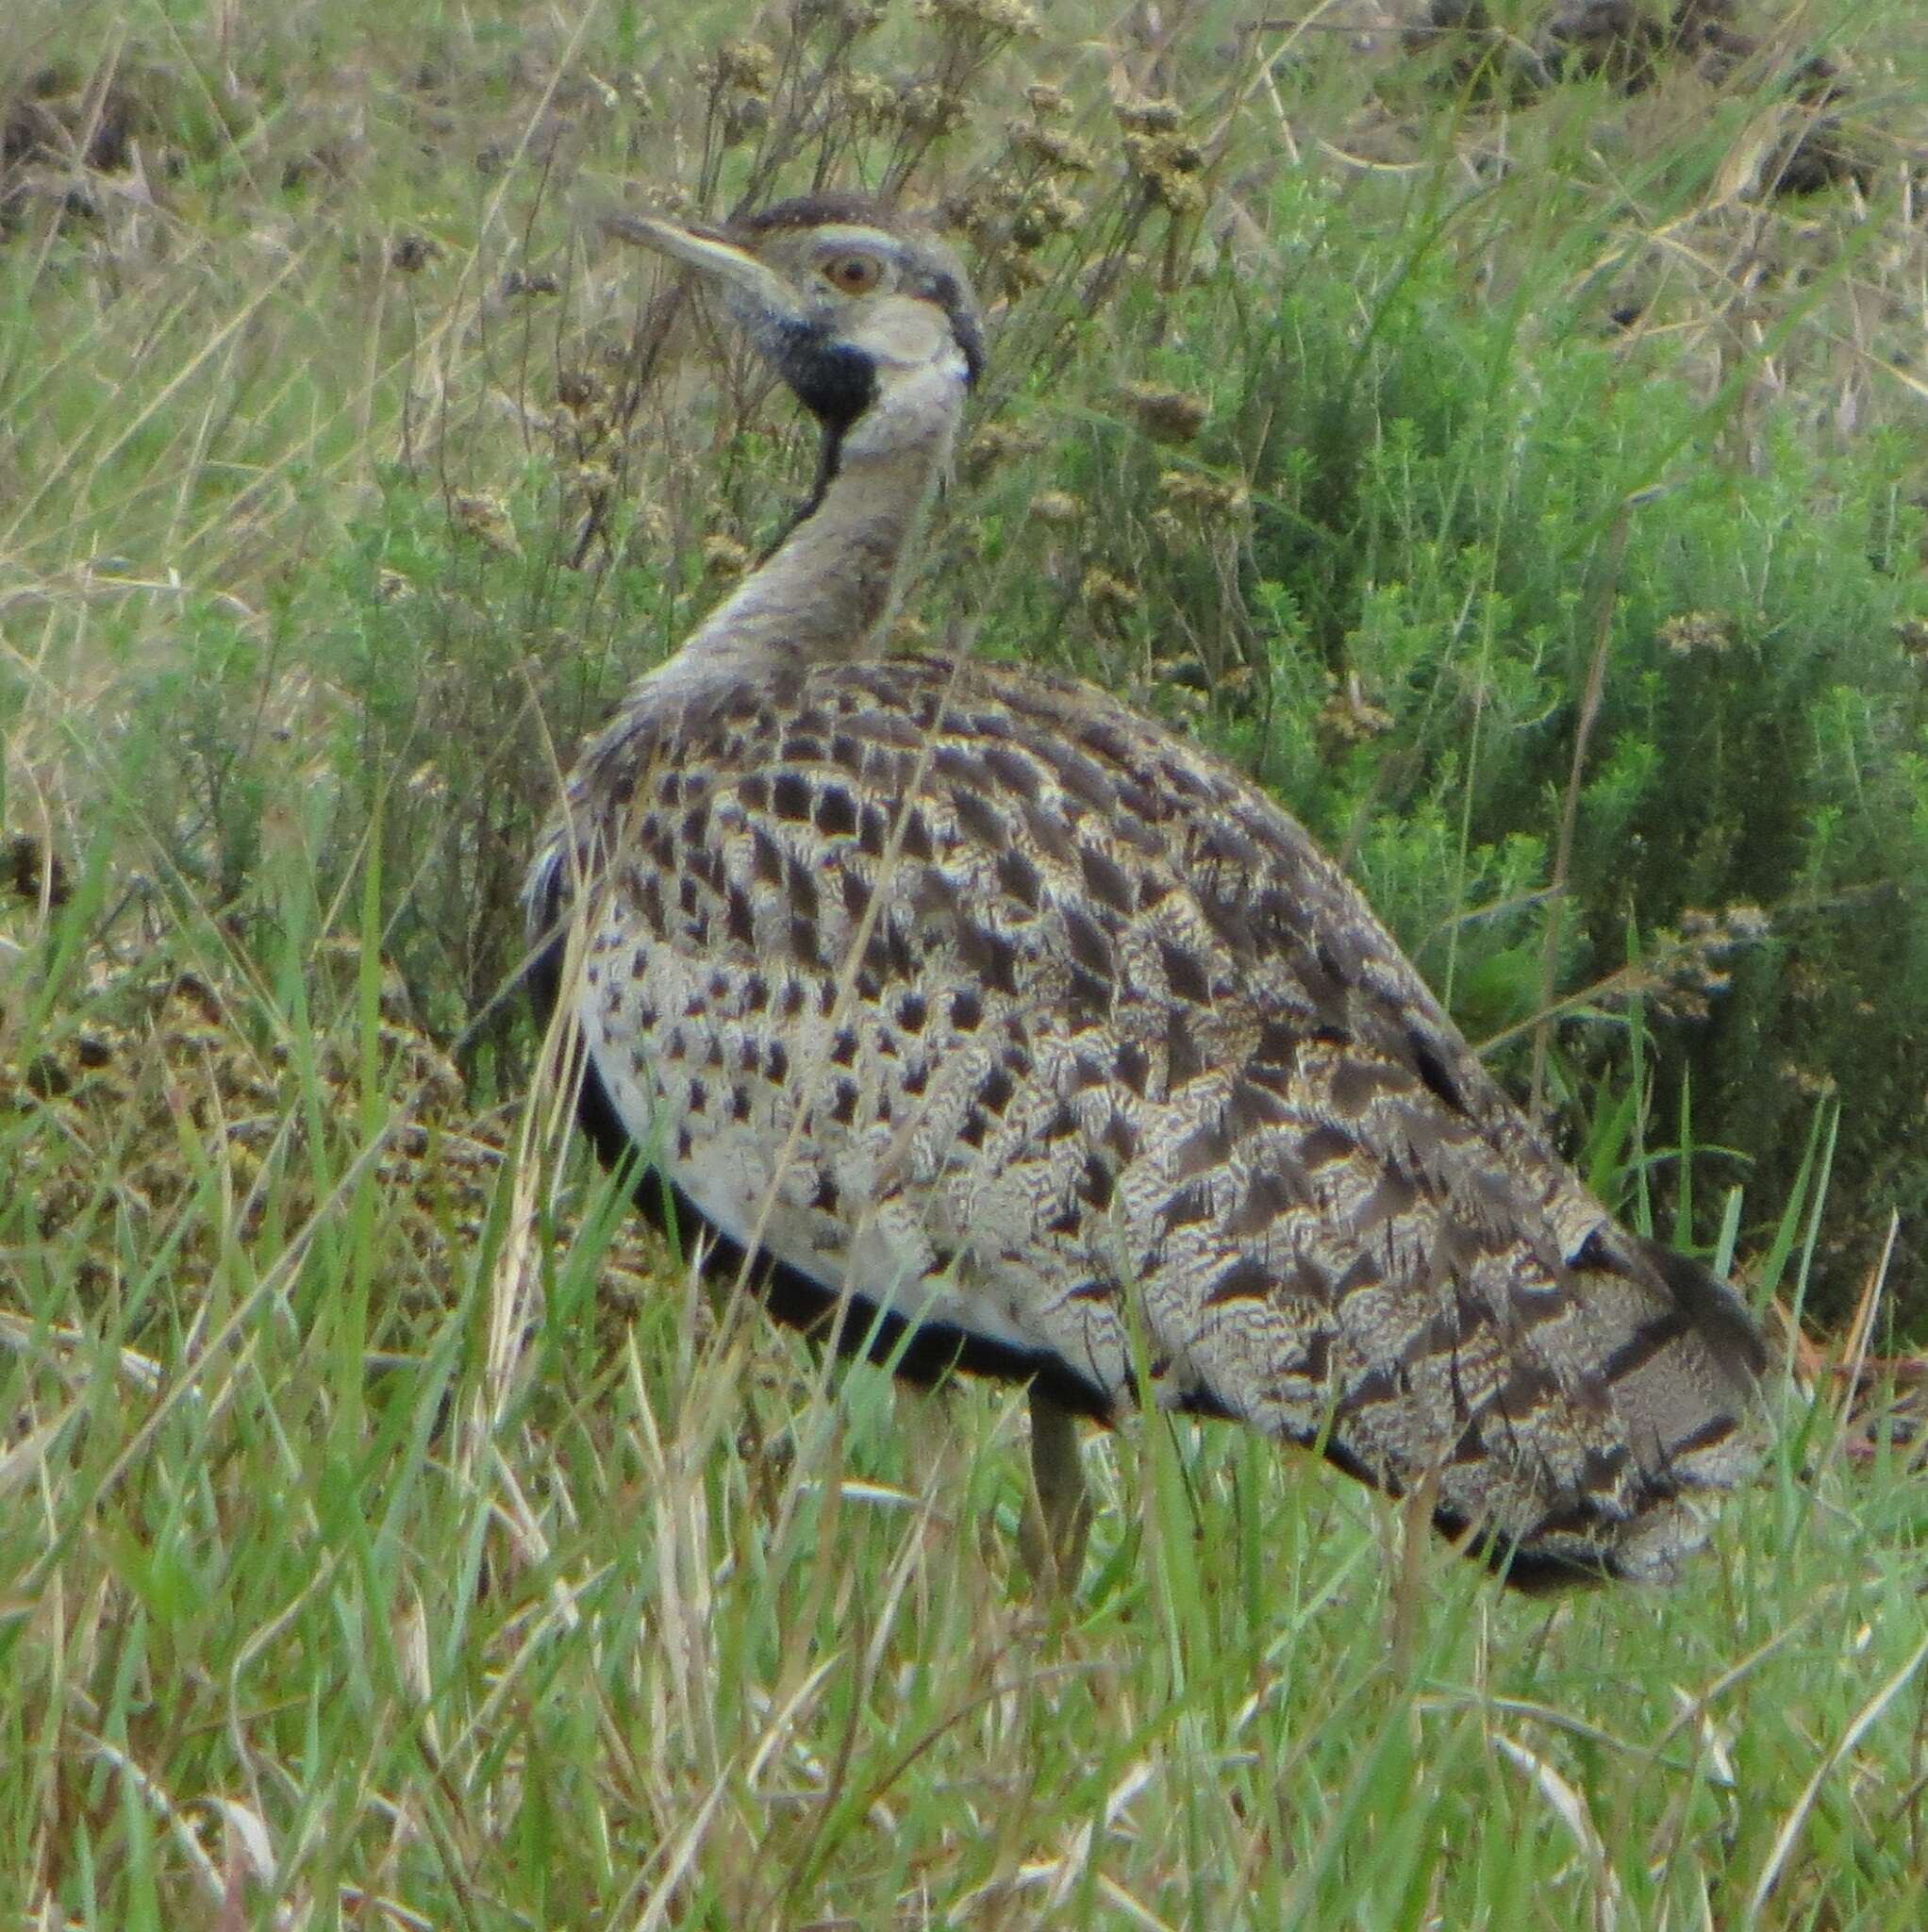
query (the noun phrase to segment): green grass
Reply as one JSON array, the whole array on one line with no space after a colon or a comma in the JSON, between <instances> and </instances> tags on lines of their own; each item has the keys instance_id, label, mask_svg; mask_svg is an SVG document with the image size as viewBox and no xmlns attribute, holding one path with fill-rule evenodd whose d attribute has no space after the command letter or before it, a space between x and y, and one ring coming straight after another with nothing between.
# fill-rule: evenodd
<instances>
[{"instance_id":1,"label":"green grass","mask_svg":"<svg viewBox=\"0 0 1928 1932\"><path fill-rule=\"evenodd\" d=\"M320 1216L287 1231L306 1264L276 1274L277 1242L236 1241L226 1267L131 1278L75 1335L56 1325L88 1297L55 1270L9 1337L22 1440L6 1463L7 1866L85 1924L269 1923L216 1914L222 1891L323 1924L364 1893L393 1902L392 1922L498 1925L1017 1923L1210 1924L1733 1923L1771 1885L1764 1924L1907 1927L1919 1915L1920 1489L1886 1457L1852 1469L1833 1451L1826 1416L1803 1428L1676 1590L1537 1603L1510 1597L1351 1484L1230 1429L1152 1424L1102 1443L1089 1457L1101 1508L1085 1582L1070 1605L1039 1605L1015 1570L1021 1475L1013 1398L977 1390L932 1409L863 1369L827 1389L801 1354L752 1325L703 1345L673 1278L613 1348L596 1335L593 1242L567 1256L499 1385L490 1373L489 1322L526 1284L508 1247L479 1241L454 1267L457 1306L401 1322L372 1307L365 1255L382 1241L380 1198L356 1187L356 1128ZM169 1231L191 1252L224 1226L221 1175L209 1173ZM134 1323L156 1340L141 1357L117 1346Z\"/></svg>"},{"instance_id":2,"label":"green grass","mask_svg":"<svg viewBox=\"0 0 1928 1932\"><path fill-rule=\"evenodd\" d=\"M634 672L673 646L808 479L809 440L752 368L593 225L599 208L675 192L710 209L828 177L947 202L992 308L992 371L909 609L924 636L1090 673L1253 770L1339 851L1473 1035L1629 1218L1732 1263L1753 1295L1837 1318L1877 1291L1862 1348L1924 1329L1919 1218L1928 1208L1928 775L1917 194L1928 37L1902 5L1775 8L1768 57L1719 86L1456 90L1436 54L1358 53L1336 19L1240 39L1250 9L1181 5L1162 53L1082 5L1016 36L997 5L809 8L806 32L725 55L740 8L343 6L149 5L16 8L0 23L0 819L61 858L67 903L0 905L0 1894L23 1924L139 1925L1916 1925L1925 1869L1920 1474L1796 1386L1770 1467L1673 1591L1515 1600L1344 1479L1226 1428L1148 1423L1089 1446L1101 1513L1074 1598L1042 1603L1017 1567L1022 1397L977 1387L923 1404L706 1301L673 1257L636 1245L533 1082L514 892L558 765ZM1820 49L1851 64L1842 121L1866 178L1793 199L1756 191L1803 118L1790 57ZM1111 107L1125 92L1174 97L1180 125ZM1155 391L1204 406L1192 434Z\"/></svg>"}]
</instances>

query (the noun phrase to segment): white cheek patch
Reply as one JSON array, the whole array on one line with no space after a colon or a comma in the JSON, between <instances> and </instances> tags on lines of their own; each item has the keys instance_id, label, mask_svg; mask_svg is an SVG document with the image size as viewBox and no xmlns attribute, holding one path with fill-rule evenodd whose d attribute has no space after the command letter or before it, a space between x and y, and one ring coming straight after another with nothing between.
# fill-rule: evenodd
<instances>
[{"instance_id":1,"label":"white cheek patch","mask_svg":"<svg viewBox=\"0 0 1928 1932\"><path fill-rule=\"evenodd\" d=\"M854 423L841 446L845 457L884 456L910 447L931 449L934 438L940 438L946 453L968 379L968 365L946 313L926 299L895 294L873 300L851 317L845 341L871 359L877 382L872 406Z\"/></svg>"},{"instance_id":2,"label":"white cheek patch","mask_svg":"<svg viewBox=\"0 0 1928 1932\"><path fill-rule=\"evenodd\" d=\"M942 445L938 467L947 461L950 440L956 428L968 375L964 357L946 334L943 345L931 359L907 366L879 359L876 401L854 423L841 446L844 457L880 456L913 447L930 451L936 439Z\"/></svg>"},{"instance_id":3,"label":"white cheek patch","mask_svg":"<svg viewBox=\"0 0 1928 1932\"><path fill-rule=\"evenodd\" d=\"M846 338L852 345L882 362L906 367L925 366L939 360L947 348L956 353L955 339L949 318L926 300L896 294L873 303L857 320Z\"/></svg>"}]
</instances>

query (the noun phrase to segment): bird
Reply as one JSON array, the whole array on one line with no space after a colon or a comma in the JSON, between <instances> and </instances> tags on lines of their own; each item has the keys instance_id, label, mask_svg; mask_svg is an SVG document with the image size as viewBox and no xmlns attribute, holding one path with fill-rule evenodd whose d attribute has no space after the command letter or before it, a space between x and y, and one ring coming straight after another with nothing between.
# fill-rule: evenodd
<instances>
[{"instance_id":1,"label":"bird","mask_svg":"<svg viewBox=\"0 0 1928 1932\"><path fill-rule=\"evenodd\" d=\"M822 432L817 485L788 533L663 662L640 675L565 777L525 883L535 1011L574 1029L581 1124L606 1161L639 1161L638 1201L705 1233L714 1263L757 1282L773 1314L924 1385L959 1372L1028 1384L1034 1513L1052 1559L1075 1570L1089 1522L1079 1421L1113 1424L1139 1406L1225 1419L1322 1454L1521 1586L1669 1578L1705 1538L1710 1506L1756 1468L1765 1342L1743 1300L1709 1269L1619 1224L1489 1074L1355 888L1291 814L1232 766L1100 690L1045 669L885 649L920 530L987 358L982 318L960 259L913 211L867 194L819 192L716 224L625 211L609 225L708 288Z\"/></svg>"}]
</instances>

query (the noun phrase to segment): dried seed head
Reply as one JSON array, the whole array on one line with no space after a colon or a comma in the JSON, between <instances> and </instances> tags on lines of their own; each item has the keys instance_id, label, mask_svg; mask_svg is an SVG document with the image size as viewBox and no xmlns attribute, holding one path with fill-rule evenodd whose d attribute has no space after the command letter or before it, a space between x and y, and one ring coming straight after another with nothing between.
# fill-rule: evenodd
<instances>
[{"instance_id":1,"label":"dried seed head","mask_svg":"<svg viewBox=\"0 0 1928 1932\"><path fill-rule=\"evenodd\" d=\"M1118 620L1129 614L1140 602L1139 594L1133 585L1103 566L1093 565L1085 571L1080 587L1081 600L1093 614Z\"/></svg>"},{"instance_id":2,"label":"dried seed head","mask_svg":"<svg viewBox=\"0 0 1928 1932\"><path fill-rule=\"evenodd\" d=\"M1752 903L1739 902L1717 913L1694 907L1681 911L1677 932L1658 934L1650 969L1641 975L1638 990L1652 995L1658 1009L1677 1018L1702 1019L1708 1013L1711 999L1730 989L1733 975L1720 962L1766 938L1771 926L1768 915Z\"/></svg>"},{"instance_id":3,"label":"dried seed head","mask_svg":"<svg viewBox=\"0 0 1928 1932\"><path fill-rule=\"evenodd\" d=\"M851 73L844 76L837 98L843 116L869 131L882 131L895 125L903 116L903 91L876 75L866 73Z\"/></svg>"},{"instance_id":4,"label":"dried seed head","mask_svg":"<svg viewBox=\"0 0 1928 1932\"><path fill-rule=\"evenodd\" d=\"M845 37L854 37L869 31L880 25L888 9L881 0L796 0L794 18L798 28L805 33L822 25Z\"/></svg>"},{"instance_id":5,"label":"dried seed head","mask_svg":"<svg viewBox=\"0 0 1928 1932\"><path fill-rule=\"evenodd\" d=\"M978 239L991 256L1006 241L1022 250L1041 247L1050 238L1074 229L1085 219L1085 205L1051 178L1022 179L1003 170L980 186L972 209L975 220L958 225L981 229ZM1006 215L1001 232L996 225L994 209Z\"/></svg>"},{"instance_id":6,"label":"dried seed head","mask_svg":"<svg viewBox=\"0 0 1928 1932\"><path fill-rule=\"evenodd\" d=\"M1244 508L1250 495L1242 480L1221 477L1200 471L1167 470L1159 477L1159 491L1172 505L1189 509L1204 522L1232 516Z\"/></svg>"},{"instance_id":7,"label":"dried seed head","mask_svg":"<svg viewBox=\"0 0 1928 1932\"><path fill-rule=\"evenodd\" d=\"M770 108L768 101L760 95L744 94L734 99L723 116L722 131L723 143L725 147L740 145L755 139L769 123Z\"/></svg>"},{"instance_id":8,"label":"dried seed head","mask_svg":"<svg viewBox=\"0 0 1928 1932\"><path fill-rule=\"evenodd\" d=\"M633 533L643 547L659 550L667 546L672 536L669 518L661 507L654 503L641 503L634 507L632 527Z\"/></svg>"},{"instance_id":9,"label":"dried seed head","mask_svg":"<svg viewBox=\"0 0 1928 1932\"><path fill-rule=\"evenodd\" d=\"M1007 301L1015 301L1029 291L1045 285L1050 279L1049 272L1035 253L1020 249L1006 254L996 265L994 287L999 297Z\"/></svg>"},{"instance_id":10,"label":"dried seed head","mask_svg":"<svg viewBox=\"0 0 1928 1932\"><path fill-rule=\"evenodd\" d=\"M1193 140L1179 133L1144 137L1148 153L1160 168L1178 175L1188 175L1203 173L1207 159L1205 150Z\"/></svg>"},{"instance_id":11,"label":"dried seed head","mask_svg":"<svg viewBox=\"0 0 1928 1932\"><path fill-rule=\"evenodd\" d=\"M1036 191L1035 204L1047 225L1054 232L1062 233L1072 229L1084 221L1086 213L1085 204L1054 182L1044 182Z\"/></svg>"},{"instance_id":12,"label":"dried seed head","mask_svg":"<svg viewBox=\"0 0 1928 1932\"><path fill-rule=\"evenodd\" d=\"M1809 1070L1790 1061L1785 1061L1777 1068L1781 1077L1792 1085L1804 1099L1820 1099L1832 1095L1837 1089L1837 1081L1832 1074L1824 1070Z\"/></svg>"},{"instance_id":13,"label":"dried seed head","mask_svg":"<svg viewBox=\"0 0 1928 1932\"><path fill-rule=\"evenodd\" d=\"M1061 526L1076 524L1084 514L1084 505L1074 494L1059 490L1040 491L1031 498L1029 508L1032 517L1049 525Z\"/></svg>"},{"instance_id":14,"label":"dried seed head","mask_svg":"<svg viewBox=\"0 0 1928 1932\"><path fill-rule=\"evenodd\" d=\"M1201 213L1208 204L1205 190L1199 176L1205 165L1205 155L1196 142L1182 135L1126 132L1122 142L1128 165L1151 194L1172 214Z\"/></svg>"},{"instance_id":15,"label":"dried seed head","mask_svg":"<svg viewBox=\"0 0 1928 1932\"><path fill-rule=\"evenodd\" d=\"M1174 174L1168 171L1150 174L1144 176L1145 185L1159 204L1170 213L1175 215L1203 215L1208 205L1208 198L1203 184L1191 176Z\"/></svg>"},{"instance_id":16,"label":"dried seed head","mask_svg":"<svg viewBox=\"0 0 1928 1932\"><path fill-rule=\"evenodd\" d=\"M570 486L586 496L599 497L607 493L617 480L617 473L613 463L606 459L582 462L573 466L568 474Z\"/></svg>"},{"instance_id":17,"label":"dried seed head","mask_svg":"<svg viewBox=\"0 0 1928 1932\"><path fill-rule=\"evenodd\" d=\"M1670 653L1680 658L1703 653L1718 655L1726 651L1732 641L1730 623L1726 618L1717 614L1696 611L1670 618L1661 626L1661 638Z\"/></svg>"},{"instance_id":18,"label":"dried seed head","mask_svg":"<svg viewBox=\"0 0 1928 1932\"><path fill-rule=\"evenodd\" d=\"M1009 138L1012 148L1055 175L1079 175L1092 173L1096 159L1088 144L1075 136L1057 128L1022 121L1010 127Z\"/></svg>"},{"instance_id":19,"label":"dried seed head","mask_svg":"<svg viewBox=\"0 0 1928 1932\"><path fill-rule=\"evenodd\" d=\"M1182 114L1176 103L1167 98L1129 98L1114 102L1114 111L1122 127L1129 132L1143 134L1170 134L1181 125Z\"/></svg>"},{"instance_id":20,"label":"dried seed head","mask_svg":"<svg viewBox=\"0 0 1928 1932\"><path fill-rule=\"evenodd\" d=\"M988 470L1007 459L1034 455L1044 445L1038 431L1016 425L992 423L985 425L972 436L965 453L975 466Z\"/></svg>"},{"instance_id":21,"label":"dried seed head","mask_svg":"<svg viewBox=\"0 0 1928 1932\"><path fill-rule=\"evenodd\" d=\"M937 218L939 227L951 231L978 237L994 213L994 196L984 185L979 184L945 197L938 206Z\"/></svg>"},{"instance_id":22,"label":"dried seed head","mask_svg":"<svg viewBox=\"0 0 1928 1932\"><path fill-rule=\"evenodd\" d=\"M756 41L742 40L723 43L703 77L720 87L759 97L767 96L775 86L778 71L777 57L770 47Z\"/></svg>"},{"instance_id":23,"label":"dried seed head","mask_svg":"<svg viewBox=\"0 0 1928 1932\"><path fill-rule=\"evenodd\" d=\"M1137 382L1127 385L1123 394L1141 430L1155 441L1168 444L1183 444L1196 438L1208 416L1208 407L1203 398L1171 388Z\"/></svg>"},{"instance_id":24,"label":"dried seed head","mask_svg":"<svg viewBox=\"0 0 1928 1932\"><path fill-rule=\"evenodd\" d=\"M31 834L17 833L0 842L0 882L17 897L36 902L43 898L55 909L66 904L71 895L71 884L64 859Z\"/></svg>"},{"instance_id":25,"label":"dried seed head","mask_svg":"<svg viewBox=\"0 0 1928 1932\"><path fill-rule=\"evenodd\" d=\"M477 492L455 491L448 498L449 511L458 529L502 554L520 555L520 547L507 505L500 496Z\"/></svg>"},{"instance_id":26,"label":"dried seed head","mask_svg":"<svg viewBox=\"0 0 1928 1932\"><path fill-rule=\"evenodd\" d=\"M1324 700L1315 722L1320 734L1339 747L1368 741L1389 731L1396 723L1389 711L1365 697L1356 674L1353 674Z\"/></svg>"},{"instance_id":27,"label":"dried seed head","mask_svg":"<svg viewBox=\"0 0 1928 1932\"><path fill-rule=\"evenodd\" d=\"M1039 25L1035 11L1020 0L922 0L917 9L917 17L933 20L956 32L976 36L1007 37L1037 34Z\"/></svg>"},{"instance_id":28,"label":"dried seed head","mask_svg":"<svg viewBox=\"0 0 1928 1932\"><path fill-rule=\"evenodd\" d=\"M404 232L394 236L389 251L389 259L391 266L401 273L413 275L420 272L443 253L440 245L432 238L414 232Z\"/></svg>"},{"instance_id":29,"label":"dried seed head","mask_svg":"<svg viewBox=\"0 0 1928 1932\"><path fill-rule=\"evenodd\" d=\"M955 91L925 82L912 88L899 97L898 112L904 127L926 136L940 136L954 131L964 120L967 103Z\"/></svg>"},{"instance_id":30,"label":"dried seed head","mask_svg":"<svg viewBox=\"0 0 1928 1932\"><path fill-rule=\"evenodd\" d=\"M703 545L705 575L716 580L743 575L754 559L751 551L735 538L722 533L715 533L706 538Z\"/></svg>"}]
</instances>

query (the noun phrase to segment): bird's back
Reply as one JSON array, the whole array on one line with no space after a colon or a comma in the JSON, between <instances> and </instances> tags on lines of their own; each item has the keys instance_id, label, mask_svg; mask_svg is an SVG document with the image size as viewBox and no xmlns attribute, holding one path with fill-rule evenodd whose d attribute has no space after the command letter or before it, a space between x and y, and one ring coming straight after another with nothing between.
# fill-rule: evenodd
<instances>
[{"instance_id":1,"label":"bird's back","mask_svg":"<svg viewBox=\"0 0 1928 1932\"><path fill-rule=\"evenodd\" d=\"M761 683L722 682L627 714L577 768L568 817L538 868L537 912L553 932L583 879L584 968L578 1000L598 1105L732 1244L767 1253L806 1302L850 1296L850 1319L926 1360L1044 1375L1062 1398L1100 1415L1134 1399L1142 1359L1157 1399L1311 1443L1382 1488L1429 1491L1442 1527L1486 1532L1515 1573L1658 1574L1697 1540L1691 1492L1733 1482L1747 1465L1746 1400L1761 1345L1740 1305L1704 1271L1620 1229L1493 1083L1360 897L1295 822L1238 775L1088 687L1006 667L904 659L806 668Z\"/></svg>"}]
</instances>

